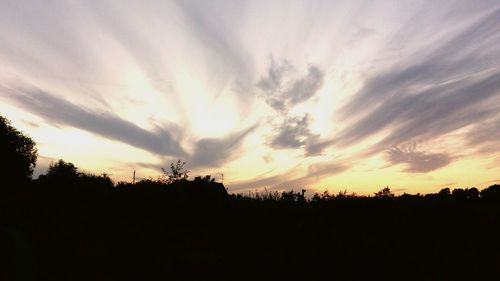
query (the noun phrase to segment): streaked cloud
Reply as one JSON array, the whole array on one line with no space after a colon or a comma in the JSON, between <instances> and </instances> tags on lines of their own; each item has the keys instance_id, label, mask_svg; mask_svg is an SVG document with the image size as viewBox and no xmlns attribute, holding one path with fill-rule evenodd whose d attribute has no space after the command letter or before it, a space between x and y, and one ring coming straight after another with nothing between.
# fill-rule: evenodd
<instances>
[{"instance_id":1,"label":"streaked cloud","mask_svg":"<svg viewBox=\"0 0 500 281\"><path fill-rule=\"evenodd\" d=\"M444 167L450 163L453 158L443 153L428 153L421 151L417 151L415 146L408 146L402 148L398 147L394 147L386 151L386 157L389 163L393 165L402 164L406 164L404 171L411 173L424 173L428 172Z\"/></svg>"},{"instance_id":2,"label":"streaked cloud","mask_svg":"<svg viewBox=\"0 0 500 281\"><path fill-rule=\"evenodd\" d=\"M187 153L180 144L180 129L173 124L162 127L158 126L153 130L149 131L142 128L109 112L97 112L81 106L79 106L52 95L40 89L32 87L22 89L16 88L16 89L0 86L0 90L9 101L24 109L45 119L49 124L57 126L68 126L78 128L108 139L123 142L132 146L160 155L169 155L181 157L186 157ZM176 132L175 136L172 132Z\"/></svg>"},{"instance_id":3,"label":"streaked cloud","mask_svg":"<svg viewBox=\"0 0 500 281\"><path fill-rule=\"evenodd\" d=\"M235 154L245 137L257 127L255 125L240 132L231 134L222 138L203 138L195 142L193 153L186 152L181 143L184 131L179 126L172 124L162 126L155 125L155 129L150 131L142 128L109 112L97 112L56 97L39 89L31 87L23 90L8 88L0 85L0 90L4 93L6 98L28 111L41 117L54 126L68 126L78 128L108 139L119 141L161 156L170 156L183 158L189 161L192 168L219 166L230 158L236 158Z\"/></svg>"},{"instance_id":4,"label":"streaked cloud","mask_svg":"<svg viewBox=\"0 0 500 281\"><path fill-rule=\"evenodd\" d=\"M417 58L411 57L406 65L402 62L391 68L374 74L366 81L361 89L340 111L342 120L346 121L354 119L354 123L337 134L328 144L343 147L359 142L385 130L390 130L387 136L369 150L373 153L377 153L390 147L418 139L434 138L494 116L499 111L500 87L500 73L498 69L500 50L496 48L490 48L491 44L500 44L500 37L496 31L500 14L498 9L487 14L461 31L451 39L436 42Z\"/></svg>"},{"instance_id":5,"label":"streaked cloud","mask_svg":"<svg viewBox=\"0 0 500 281\"><path fill-rule=\"evenodd\" d=\"M256 125L238 132L236 132L222 138L204 138L196 141L194 151L189 158L191 166L199 168L200 167L216 167L231 159L237 158L239 156L237 153L245 137L253 131L256 127Z\"/></svg>"},{"instance_id":6,"label":"streaked cloud","mask_svg":"<svg viewBox=\"0 0 500 281\"><path fill-rule=\"evenodd\" d=\"M500 118L491 118L493 119L483 121L475 126L467 133L466 140L469 146L477 148L480 152L487 153L495 153L500 151Z\"/></svg>"},{"instance_id":7,"label":"streaked cloud","mask_svg":"<svg viewBox=\"0 0 500 281\"><path fill-rule=\"evenodd\" d=\"M500 88L500 72L496 71L479 77L470 78L444 85L439 85L408 95L403 94L392 97L379 106L365 117L356 122L337 136L335 141L337 145L344 146L367 138L378 132L391 127L391 132L381 141L376 146L381 149L412 140L417 137L424 138L436 137L488 118L496 114L498 105L492 101L498 100Z\"/></svg>"},{"instance_id":8,"label":"streaked cloud","mask_svg":"<svg viewBox=\"0 0 500 281\"><path fill-rule=\"evenodd\" d=\"M307 187L316 182L328 176L331 176L342 173L350 168L349 164L338 162L329 163L327 162L322 162L307 166L306 173L302 176L297 176L298 167L281 174L260 177L252 180L236 183L231 185L231 191L255 190L259 188L265 188L269 190L273 190L277 189L288 190L292 189L296 190Z\"/></svg>"},{"instance_id":9,"label":"streaked cloud","mask_svg":"<svg viewBox=\"0 0 500 281\"><path fill-rule=\"evenodd\" d=\"M265 186L275 188L339 184L368 193L386 184L395 189L400 185L410 192L454 182L460 185L475 184L460 171L471 169L478 170L477 181L484 182L497 178L499 152L500 72L500 2L492 0L463 1L445 0L432 3L425 1L400 2L387 1L368 4L364 1L205 1L102 1L25 3L21 1L3 1L0 8L0 111L17 126L38 139L43 159L73 157L65 160L86 163L101 157L105 145L107 154L98 167L113 167L118 180L129 177L132 168L145 177L152 176L171 159L182 158L193 173L215 169L225 174L229 189L241 191ZM69 134L78 134L80 147L84 147L89 153L70 153L74 145ZM113 158L112 148L115 144L119 147Z\"/></svg>"}]
</instances>

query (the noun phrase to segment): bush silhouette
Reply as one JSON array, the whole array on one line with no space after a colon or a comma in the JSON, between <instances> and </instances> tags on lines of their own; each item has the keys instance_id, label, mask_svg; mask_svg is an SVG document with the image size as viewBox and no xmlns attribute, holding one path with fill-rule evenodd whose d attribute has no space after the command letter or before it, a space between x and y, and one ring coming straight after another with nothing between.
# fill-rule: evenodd
<instances>
[{"instance_id":1,"label":"bush silhouette","mask_svg":"<svg viewBox=\"0 0 500 281\"><path fill-rule=\"evenodd\" d=\"M45 175L41 175L40 178L45 179L56 181L70 181L75 179L79 177L79 173L77 167L73 164L61 159L54 163L51 163Z\"/></svg>"},{"instance_id":2,"label":"bush silhouette","mask_svg":"<svg viewBox=\"0 0 500 281\"><path fill-rule=\"evenodd\" d=\"M163 177L163 181L168 184L183 180L187 180L188 176L188 175L190 171L186 170L184 167L187 162L182 162L179 158L176 163L171 163L170 167L170 171L166 171L163 167L162 170L164 174Z\"/></svg>"},{"instance_id":3,"label":"bush silhouette","mask_svg":"<svg viewBox=\"0 0 500 281\"><path fill-rule=\"evenodd\" d=\"M451 194L450 188L445 188L441 189L438 193L438 196L442 198L446 198L450 196Z\"/></svg>"},{"instance_id":4,"label":"bush silhouette","mask_svg":"<svg viewBox=\"0 0 500 281\"><path fill-rule=\"evenodd\" d=\"M12 126L10 121L0 115L0 154L2 158L0 173L2 180L11 183L25 182L31 179L37 158L37 151L35 142L29 137Z\"/></svg>"},{"instance_id":5,"label":"bush silhouette","mask_svg":"<svg viewBox=\"0 0 500 281\"><path fill-rule=\"evenodd\" d=\"M491 186L481 191L480 194L483 199L490 201L500 202L500 185L498 184L496 184Z\"/></svg>"},{"instance_id":6,"label":"bush silhouette","mask_svg":"<svg viewBox=\"0 0 500 281\"><path fill-rule=\"evenodd\" d=\"M305 188L298 191L266 191L262 193L236 194L228 195L224 185L207 176L188 180L188 172L181 160L171 164L171 170L158 179L143 179L135 183L121 182L115 185L106 174L96 175L81 172L75 165L62 159L51 164L46 173L27 183L28 188L0 197L0 280L10 280L24 272L34 272L34 278L20 280L176 280L224 278L240 279L270 277L314 280L316 272L323 279L346 280L428 280L430 275L440 280L500 280L497 263L500 250L500 185L493 185L479 192L477 188L455 189L452 193L448 187L434 194L404 194L397 197L387 186L372 196L350 194L346 190L333 195L326 191L307 198ZM23 171L16 176L28 180L36 156L31 164L18 167ZM17 137L24 136L11 127L4 125L4 133L9 130ZM24 151L36 152L33 141ZM11 142L9 148L16 147L17 142ZM21 152L14 157L24 157Z\"/></svg>"},{"instance_id":7,"label":"bush silhouette","mask_svg":"<svg viewBox=\"0 0 500 281\"><path fill-rule=\"evenodd\" d=\"M381 190L375 193L374 196L377 198L393 198L396 196L392 192L389 187L386 187Z\"/></svg>"},{"instance_id":8,"label":"bush silhouette","mask_svg":"<svg viewBox=\"0 0 500 281\"><path fill-rule=\"evenodd\" d=\"M478 189L474 187L470 188L468 188L465 190L467 199L475 199L479 198L479 195L480 193Z\"/></svg>"},{"instance_id":9,"label":"bush silhouette","mask_svg":"<svg viewBox=\"0 0 500 281\"><path fill-rule=\"evenodd\" d=\"M60 159L56 162L51 164L47 170L46 174L40 175L37 182L39 185L66 192L76 188L83 189L87 191L91 191L99 192L108 190L114 187L113 181L109 177L107 174L97 175L87 173L79 172L77 167L72 163Z\"/></svg>"}]
</instances>

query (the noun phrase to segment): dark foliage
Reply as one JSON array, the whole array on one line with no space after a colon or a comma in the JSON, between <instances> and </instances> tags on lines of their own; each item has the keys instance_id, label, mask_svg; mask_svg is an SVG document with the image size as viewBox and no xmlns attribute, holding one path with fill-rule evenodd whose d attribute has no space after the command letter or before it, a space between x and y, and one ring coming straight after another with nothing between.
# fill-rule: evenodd
<instances>
[{"instance_id":1,"label":"dark foliage","mask_svg":"<svg viewBox=\"0 0 500 281\"><path fill-rule=\"evenodd\" d=\"M12 184L21 184L31 179L32 174L36 163L37 155L37 150L35 146L35 142L29 137L12 126L9 120L0 115L0 154L1 158L0 165L0 175L5 187L10 188Z\"/></svg>"},{"instance_id":2,"label":"dark foliage","mask_svg":"<svg viewBox=\"0 0 500 281\"><path fill-rule=\"evenodd\" d=\"M395 194L392 193L389 187L386 187L379 191L374 194L375 197L378 198L391 198L395 197Z\"/></svg>"},{"instance_id":3,"label":"dark foliage","mask_svg":"<svg viewBox=\"0 0 500 281\"><path fill-rule=\"evenodd\" d=\"M481 197L485 200L487 200L493 202L500 202L500 185L496 184L495 184L481 191Z\"/></svg>"},{"instance_id":4,"label":"dark foliage","mask_svg":"<svg viewBox=\"0 0 500 281\"><path fill-rule=\"evenodd\" d=\"M302 192L271 192L248 195L228 195L222 184L209 180L183 181L167 184L159 180L142 180L135 184L122 182L114 186L106 175L97 176L80 173L70 163L57 162L28 189L1 199L1 238L6 250L1 254L9 265L3 276L25 275L28 280L147 280L213 277L235 278L242 275L251 278L262 276L282 278L295 277L313 278L325 275L333 279L360 279L371 278L423 280L430 276L438 276L441 280L460 279L479 280L493 278L496 273L497 254L500 250L500 198L495 197L498 185L484 189L479 197L462 195L465 190L450 193L448 197L403 194L399 197L386 190L380 190L383 196L363 197L342 192L333 196L327 192L314 195L309 201Z\"/></svg>"},{"instance_id":5,"label":"dark foliage","mask_svg":"<svg viewBox=\"0 0 500 281\"><path fill-rule=\"evenodd\" d=\"M179 159L175 164L171 163L170 167L170 171L166 171L166 170L162 168L163 174L164 172L163 179L166 183L173 183L178 181L187 180L189 171L184 168L186 162L183 162Z\"/></svg>"},{"instance_id":6,"label":"dark foliage","mask_svg":"<svg viewBox=\"0 0 500 281\"><path fill-rule=\"evenodd\" d=\"M419 195L404 194L397 196L387 187L371 196L358 196L345 191L334 195L326 191L307 199L305 190L280 192L274 191L244 195L227 193L223 185L214 181L210 176L198 177L192 182L182 175L175 180L149 179L135 183L119 182L115 186L107 175L93 175L80 172L73 164L60 160L49 167L48 172L17 191L0 197L0 280L166 280L259 279L406 280L499 280L498 259L500 242L500 185L493 185L479 192L476 188L444 189L435 194ZM172 165L183 175L182 161L180 166Z\"/></svg>"}]
</instances>

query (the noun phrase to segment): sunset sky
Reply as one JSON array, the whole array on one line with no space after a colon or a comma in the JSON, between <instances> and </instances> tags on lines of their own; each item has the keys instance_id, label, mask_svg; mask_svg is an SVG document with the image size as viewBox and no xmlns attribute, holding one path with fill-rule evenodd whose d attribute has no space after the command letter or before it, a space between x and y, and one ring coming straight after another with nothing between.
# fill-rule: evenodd
<instances>
[{"instance_id":1,"label":"sunset sky","mask_svg":"<svg viewBox=\"0 0 500 281\"><path fill-rule=\"evenodd\" d=\"M73 163L83 171L110 174L115 181L131 179L134 169L139 178L156 177L176 159L184 159L192 176L210 174L221 180L221 173L230 193L263 189L299 189L306 186L312 192L328 189L333 192L346 189L359 194L368 194L387 186L398 193L435 192L444 187L484 187L500 182L500 4L499 0L427 1L110 1L0 1L0 113L36 141L39 153L36 175L43 173L51 162L60 158Z\"/></svg>"}]
</instances>

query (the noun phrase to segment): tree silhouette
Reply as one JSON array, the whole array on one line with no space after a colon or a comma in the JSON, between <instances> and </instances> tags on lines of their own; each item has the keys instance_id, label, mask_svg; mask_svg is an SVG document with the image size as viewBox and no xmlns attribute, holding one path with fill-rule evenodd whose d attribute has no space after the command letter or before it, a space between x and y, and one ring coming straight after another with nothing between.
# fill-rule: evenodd
<instances>
[{"instance_id":1,"label":"tree silhouette","mask_svg":"<svg viewBox=\"0 0 500 281\"><path fill-rule=\"evenodd\" d=\"M79 173L77 167L73 164L61 159L54 163L51 163L45 175L41 175L39 179L44 179L54 181L68 181L73 180L79 177Z\"/></svg>"},{"instance_id":2,"label":"tree silhouette","mask_svg":"<svg viewBox=\"0 0 500 281\"><path fill-rule=\"evenodd\" d=\"M182 162L179 158L178 161L175 163L172 162L170 165L170 172L165 170L163 167L162 170L163 172L166 177L166 181L168 184L173 183L174 183L181 180L185 180L188 178L188 174L190 171L185 169L184 167L187 162Z\"/></svg>"},{"instance_id":3,"label":"tree silhouette","mask_svg":"<svg viewBox=\"0 0 500 281\"><path fill-rule=\"evenodd\" d=\"M438 194L440 197L445 198L450 196L451 194L450 188L444 188L440 190Z\"/></svg>"},{"instance_id":4,"label":"tree silhouette","mask_svg":"<svg viewBox=\"0 0 500 281\"><path fill-rule=\"evenodd\" d=\"M452 191L451 196L456 199L467 199L467 196L465 190L461 188L457 188Z\"/></svg>"},{"instance_id":5,"label":"tree silhouette","mask_svg":"<svg viewBox=\"0 0 500 281\"><path fill-rule=\"evenodd\" d=\"M465 189L467 199L475 199L479 198L479 193L480 193L478 189L474 187L470 188L466 188L466 191Z\"/></svg>"},{"instance_id":6,"label":"tree silhouette","mask_svg":"<svg viewBox=\"0 0 500 281\"><path fill-rule=\"evenodd\" d=\"M386 187L381 190L377 192L374 194L376 198L391 198L395 197L394 192L393 194L389 187Z\"/></svg>"},{"instance_id":7,"label":"tree silhouette","mask_svg":"<svg viewBox=\"0 0 500 281\"><path fill-rule=\"evenodd\" d=\"M485 200L491 201L500 202L500 184L496 184L494 185L487 187L489 188L483 189L480 193L481 197Z\"/></svg>"},{"instance_id":8,"label":"tree silhouette","mask_svg":"<svg viewBox=\"0 0 500 281\"><path fill-rule=\"evenodd\" d=\"M0 154L2 158L0 173L2 175L2 179L11 182L27 181L31 178L35 165L36 165L37 155L36 143L28 136L18 130L11 125L11 122L4 117L0 115Z\"/></svg>"}]
</instances>

